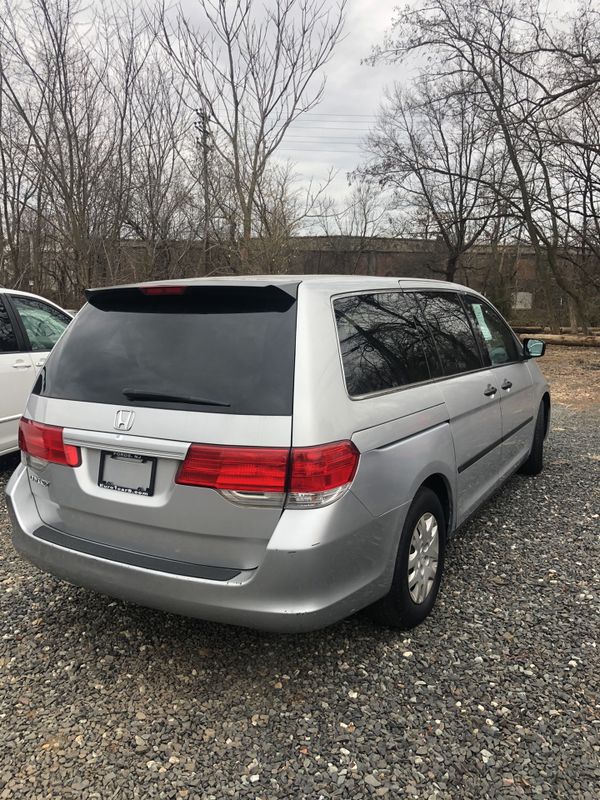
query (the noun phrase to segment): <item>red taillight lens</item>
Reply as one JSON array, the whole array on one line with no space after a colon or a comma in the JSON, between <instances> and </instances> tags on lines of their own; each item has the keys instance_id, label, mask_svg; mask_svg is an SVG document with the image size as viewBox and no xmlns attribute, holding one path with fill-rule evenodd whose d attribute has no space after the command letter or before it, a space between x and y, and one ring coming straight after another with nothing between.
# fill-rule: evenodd
<instances>
[{"instance_id":1,"label":"red taillight lens","mask_svg":"<svg viewBox=\"0 0 600 800\"><path fill-rule=\"evenodd\" d=\"M18 443L21 450L31 456L45 461L72 467L80 466L81 461L79 447L63 443L63 428L59 427L46 425L23 417L20 422Z\"/></svg>"},{"instance_id":2,"label":"red taillight lens","mask_svg":"<svg viewBox=\"0 0 600 800\"><path fill-rule=\"evenodd\" d=\"M351 441L342 441L321 446L302 448L294 448L291 452L291 460L290 481L288 490L292 493L313 493L326 492L350 483L353 479L357 468L360 453Z\"/></svg>"},{"instance_id":3,"label":"red taillight lens","mask_svg":"<svg viewBox=\"0 0 600 800\"><path fill-rule=\"evenodd\" d=\"M241 447L192 444L176 478L177 483L182 484L207 487L222 490L264 493L285 491L288 456L288 448Z\"/></svg>"},{"instance_id":4,"label":"red taillight lens","mask_svg":"<svg viewBox=\"0 0 600 800\"><path fill-rule=\"evenodd\" d=\"M244 447L192 444L176 478L176 483L225 491L270 495L287 493L289 504L298 507L316 507L336 499L344 490L353 480L359 462L359 452L351 441L342 441L321 446L291 449L281 448Z\"/></svg>"},{"instance_id":5,"label":"red taillight lens","mask_svg":"<svg viewBox=\"0 0 600 800\"><path fill-rule=\"evenodd\" d=\"M176 295L182 295L186 291L186 287L180 286L152 286L148 287L140 287L140 292L149 296L156 296L165 295L169 296Z\"/></svg>"}]
</instances>

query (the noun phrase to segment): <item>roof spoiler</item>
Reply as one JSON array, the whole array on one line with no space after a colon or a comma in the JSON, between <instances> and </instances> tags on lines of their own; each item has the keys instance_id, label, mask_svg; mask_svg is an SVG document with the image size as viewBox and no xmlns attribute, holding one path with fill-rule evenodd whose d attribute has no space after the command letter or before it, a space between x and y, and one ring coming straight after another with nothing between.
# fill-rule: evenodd
<instances>
[{"instance_id":1,"label":"roof spoiler","mask_svg":"<svg viewBox=\"0 0 600 800\"><path fill-rule=\"evenodd\" d=\"M102 311L139 311L158 312L170 310L186 313L213 313L265 311L276 311L285 312L296 302L298 283L279 285L264 282L231 282L191 283L161 282L92 289L86 290L85 294L89 304Z\"/></svg>"},{"instance_id":2,"label":"roof spoiler","mask_svg":"<svg viewBox=\"0 0 600 800\"><path fill-rule=\"evenodd\" d=\"M125 292L130 293L139 292L143 295L172 295L190 293L207 288L234 289L240 290L269 289L275 292L281 292L295 299L300 281L287 281L275 282L240 280L239 282L229 279L225 281L208 280L201 283L183 280L179 281L165 281L118 285L107 287L100 287L85 289L84 293L87 300L93 304L93 299L101 297L106 301Z\"/></svg>"}]
</instances>

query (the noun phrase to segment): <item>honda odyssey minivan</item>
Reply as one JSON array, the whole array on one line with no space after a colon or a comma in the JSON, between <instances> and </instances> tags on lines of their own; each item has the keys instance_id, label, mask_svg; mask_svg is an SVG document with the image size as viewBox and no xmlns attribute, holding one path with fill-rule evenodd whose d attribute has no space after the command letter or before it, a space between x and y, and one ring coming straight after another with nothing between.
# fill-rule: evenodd
<instances>
[{"instance_id":1,"label":"honda odyssey minivan","mask_svg":"<svg viewBox=\"0 0 600 800\"><path fill-rule=\"evenodd\" d=\"M207 619L278 631L300 631L323 627L366 607L384 624L409 628L421 622L432 609L439 588L447 539L513 472L539 473L551 414L549 390L533 358L544 354L544 344L537 339L521 343L501 316L480 294L459 285L436 281L368 277L284 275L191 280L96 289L50 355L34 387L18 432L23 461L6 487L16 549L37 566L72 583L144 605Z\"/></svg>"}]
</instances>

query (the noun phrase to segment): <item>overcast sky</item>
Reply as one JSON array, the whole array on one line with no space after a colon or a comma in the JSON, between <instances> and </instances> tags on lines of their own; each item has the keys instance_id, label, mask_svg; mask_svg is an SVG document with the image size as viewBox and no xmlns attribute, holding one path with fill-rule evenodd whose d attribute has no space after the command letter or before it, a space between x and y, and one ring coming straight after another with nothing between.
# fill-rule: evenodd
<instances>
[{"instance_id":1,"label":"overcast sky","mask_svg":"<svg viewBox=\"0 0 600 800\"><path fill-rule=\"evenodd\" d=\"M347 191L346 174L358 165L362 156L360 144L374 120L385 86L391 85L398 76L398 66L380 65L376 67L361 64L361 60L369 55L372 45L381 43L385 32L389 28L398 0L348 0L344 40L338 46L325 70L327 82L322 102L311 112L304 115L292 126L278 154L282 159L289 158L295 162L303 181L323 181L332 167L339 173L328 194L341 198Z\"/></svg>"}]
</instances>

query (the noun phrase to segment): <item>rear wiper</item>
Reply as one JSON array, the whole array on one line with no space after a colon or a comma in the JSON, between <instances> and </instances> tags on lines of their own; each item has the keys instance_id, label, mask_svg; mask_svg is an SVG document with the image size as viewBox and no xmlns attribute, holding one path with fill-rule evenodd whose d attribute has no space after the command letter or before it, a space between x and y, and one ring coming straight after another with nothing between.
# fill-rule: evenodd
<instances>
[{"instance_id":1,"label":"rear wiper","mask_svg":"<svg viewBox=\"0 0 600 800\"><path fill-rule=\"evenodd\" d=\"M134 399L154 401L158 401L177 402L198 405L225 407L230 407L230 403L190 396L180 395L144 390L130 389L126 388L122 390L123 395L129 399Z\"/></svg>"}]
</instances>

